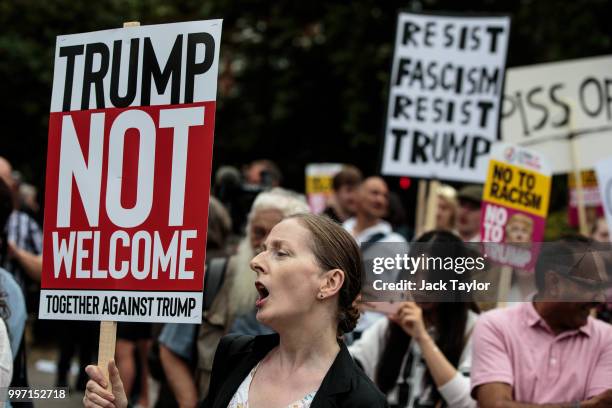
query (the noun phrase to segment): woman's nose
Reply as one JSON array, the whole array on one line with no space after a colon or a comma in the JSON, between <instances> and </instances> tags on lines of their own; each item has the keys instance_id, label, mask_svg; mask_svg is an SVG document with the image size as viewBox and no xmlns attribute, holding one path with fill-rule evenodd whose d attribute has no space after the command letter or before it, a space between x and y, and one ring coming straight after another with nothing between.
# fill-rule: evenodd
<instances>
[{"instance_id":1,"label":"woman's nose","mask_svg":"<svg viewBox=\"0 0 612 408\"><path fill-rule=\"evenodd\" d=\"M264 272L264 269L261 262L261 259L263 252L260 252L260 253L253 257L251 261L250 262L250 267L255 273L259 274Z\"/></svg>"}]
</instances>

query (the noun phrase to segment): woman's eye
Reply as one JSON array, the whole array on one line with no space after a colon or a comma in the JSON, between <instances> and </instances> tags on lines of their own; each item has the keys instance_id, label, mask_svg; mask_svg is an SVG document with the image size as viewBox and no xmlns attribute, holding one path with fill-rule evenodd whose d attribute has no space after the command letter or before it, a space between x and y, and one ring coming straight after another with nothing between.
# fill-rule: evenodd
<instances>
[{"instance_id":1,"label":"woman's eye","mask_svg":"<svg viewBox=\"0 0 612 408\"><path fill-rule=\"evenodd\" d=\"M284 257L288 256L288 253L287 253L283 251L276 251L276 255L279 257Z\"/></svg>"}]
</instances>

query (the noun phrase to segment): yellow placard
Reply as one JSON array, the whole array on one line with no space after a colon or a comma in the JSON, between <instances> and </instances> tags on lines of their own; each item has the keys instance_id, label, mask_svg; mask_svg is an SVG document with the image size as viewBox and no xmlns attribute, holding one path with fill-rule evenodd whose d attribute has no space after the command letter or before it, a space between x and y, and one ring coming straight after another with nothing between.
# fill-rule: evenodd
<instances>
[{"instance_id":1,"label":"yellow placard","mask_svg":"<svg viewBox=\"0 0 612 408\"><path fill-rule=\"evenodd\" d=\"M327 193L331 193L333 189L332 186L333 176L306 176L306 193L308 194Z\"/></svg>"},{"instance_id":2,"label":"yellow placard","mask_svg":"<svg viewBox=\"0 0 612 408\"><path fill-rule=\"evenodd\" d=\"M530 213L540 217L546 217L548 210L551 185L551 177L542 174L525 168L512 165L492 159L489 164L488 173L484 189L483 200L502 206Z\"/></svg>"},{"instance_id":3,"label":"yellow placard","mask_svg":"<svg viewBox=\"0 0 612 408\"><path fill-rule=\"evenodd\" d=\"M583 170L581 172L582 184L583 188L592 187L597 188L598 184L597 183L597 179L594 170ZM568 181L568 185L571 189L575 188L575 177L574 173L569 173Z\"/></svg>"}]
</instances>

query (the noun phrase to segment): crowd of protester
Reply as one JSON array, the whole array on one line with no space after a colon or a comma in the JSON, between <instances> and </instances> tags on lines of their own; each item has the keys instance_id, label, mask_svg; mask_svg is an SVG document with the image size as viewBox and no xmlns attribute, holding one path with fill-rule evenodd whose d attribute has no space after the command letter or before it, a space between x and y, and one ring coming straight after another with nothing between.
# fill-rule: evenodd
<instances>
[{"instance_id":1,"label":"crowd of protester","mask_svg":"<svg viewBox=\"0 0 612 408\"><path fill-rule=\"evenodd\" d=\"M452 244L454 251L443 256L465 257L469 250L465 243L480 241L482 186L470 184L457 190L446 184L437 188L437 209L434 229L413 237L406 228L406 211L380 176L364 177L359 169L348 164L333 178L333 190L322 216L310 215L304 195L282 188L282 173L271 160L257 160L242 169L224 166L214 176L209 211L204 305L201 325L119 323L115 360L109 364L110 389L97 366L88 366L71 385L68 376L70 362L77 349L81 367L95 360L96 323L63 322L56 384L85 390L84 405L126 407L129 401L139 407L345 407L500 407L517 408L547 405L554 407L612 407L612 309L606 299L597 263L584 262L576 248L587 248L593 241L610 242L605 219L594 221L589 238L577 235L561 237L546 249L548 255L567 254L555 263L538 263L529 278L533 283L527 300L496 308L473 301L437 302L417 298L401 303L395 312L386 314L364 309L359 299L363 276L362 260L371 257L375 243L395 243L412 256L412 242L436 250L438 243ZM7 160L0 157L0 240L0 386L28 386L24 330L28 313L36 315L36 291L42 268L42 237L34 189L22 183ZM577 301L565 301L567 293L575 295Z\"/></svg>"}]
</instances>

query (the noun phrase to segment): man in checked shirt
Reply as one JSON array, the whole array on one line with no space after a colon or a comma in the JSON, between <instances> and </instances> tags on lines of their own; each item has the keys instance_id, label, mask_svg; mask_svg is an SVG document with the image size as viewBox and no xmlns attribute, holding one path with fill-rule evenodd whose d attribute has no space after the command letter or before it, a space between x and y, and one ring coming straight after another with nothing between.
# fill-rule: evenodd
<instances>
[{"instance_id":1,"label":"man in checked shirt","mask_svg":"<svg viewBox=\"0 0 612 408\"><path fill-rule=\"evenodd\" d=\"M9 254L3 267L13 274L16 280L25 292L26 275L35 281L39 281L41 276L42 268L42 233L37 223L29 216L25 213L15 209L9 218L5 227L5 231L9 244L8 250ZM12 174L12 167L9 161L0 156L0 176L13 191L14 196L16 197L16 183Z\"/></svg>"}]
</instances>

